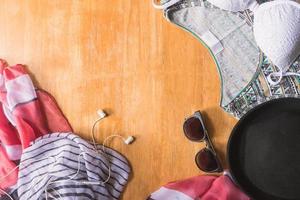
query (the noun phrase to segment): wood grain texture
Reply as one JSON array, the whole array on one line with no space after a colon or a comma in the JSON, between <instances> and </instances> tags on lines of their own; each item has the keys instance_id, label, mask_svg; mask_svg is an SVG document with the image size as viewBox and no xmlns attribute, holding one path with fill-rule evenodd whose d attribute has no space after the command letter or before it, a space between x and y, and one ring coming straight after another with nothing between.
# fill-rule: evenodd
<instances>
[{"instance_id":1,"label":"wood grain texture","mask_svg":"<svg viewBox=\"0 0 300 200\"><path fill-rule=\"evenodd\" d=\"M160 11L153 9L150 0L111 1L103 0L18 0L0 0L0 57L6 59L10 64L21 63L26 64L40 87L50 92L55 98L76 132L85 139L90 139L90 129L97 116L95 111L99 108L105 108L110 115L97 130L97 138L99 142L111 134L133 135L137 138L135 143L130 146L125 146L117 138L108 144L123 153L131 163L133 170L133 175L123 196L124 200L135 200L144 199L152 192L167 182L201 174L194 162L194 157L198 150L203 148L204 144L190 142L183 136L182 125L184 118L197 110L204 112L206 124L215 146L225 165L226 144L232 128L236 121L219 107L220 93L220 85L215 64L208 51L192 36L167 22Z\"/></svg>"}]
</instances>

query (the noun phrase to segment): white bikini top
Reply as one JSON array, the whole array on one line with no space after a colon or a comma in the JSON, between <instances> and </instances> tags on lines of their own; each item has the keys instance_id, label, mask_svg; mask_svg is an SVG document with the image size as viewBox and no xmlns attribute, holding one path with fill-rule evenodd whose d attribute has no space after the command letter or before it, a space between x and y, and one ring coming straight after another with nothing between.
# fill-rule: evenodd
<instances>
[{"instance_id":1,"label":"white bikini top","mask_svg":"<svg viewBox=\"0 0 300 200\"><path fill-rule=\"evenodd\" d=\"M279 83L283 76L295 75L300 76L300 74L286 72L295 59L300 55L300 4L291 0L277 0L264 3L260 6L256 0L207 0L212 4L222 9L234 12L243 11L249 8L254 14L254 20L253 27L255 39L259 47L274 64L279 68L279 72L273 73L267 78L272 85ZM156 8L164 9L182 0L171 0L161 5L155 5ZM276 76L279 80L273 81Z\"/></svg>"},{"instance_id":2,"label":"white bikini top","mask_svg":"<svg viewBox=\"0 0 300 200\"><path fill-rule=\"evenodd\" d=\"M284 69L292 64L295 59L299 56L300 52L300 4L294 1L288 0L276 0L259 5L256 0L208 0L209 2L222 9L232 11L234 12L241 11L248 9L252 10L254 14L254 22L253 26L255 39L258 45L261 49L272 61L275 65Z\"/></svg>"}]
</instances>

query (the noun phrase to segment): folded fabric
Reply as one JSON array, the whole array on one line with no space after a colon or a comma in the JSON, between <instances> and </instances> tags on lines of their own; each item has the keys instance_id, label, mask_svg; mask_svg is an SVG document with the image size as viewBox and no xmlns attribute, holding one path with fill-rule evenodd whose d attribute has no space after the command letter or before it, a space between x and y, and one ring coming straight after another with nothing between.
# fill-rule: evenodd
<instances>
[{"instance_id":1,"label":"folded fabric","mask_svg":"<svg viewBox=\"0 0 300 200\"><path fill-rule=\"evenodd\" d=\"M77 136L71 133L53 133L41 137L32 142L31 146L25 149L22 155L20 166L19 177L17 187L18 195L18 199L23 200L30 200L45 199L46 195L50 198L79 200L84 200L99 199L104 200L119 199L120 196L128 180L131 169L126 159L121 155L112 149L106 148L104 153L101 145L97 145L98 152L95 150L94 146ZM102 183L106 180L109 180L105 183Z\"/></svg>"},{"instance_id":2,"label":"folded fabric","mask_svg":"<svg viewBox=\"0 0 300 200\"><path fill-rule=\"evenodd\" d=\"M172 182L162 187L151 195L148 199L149 200L199 200L199 199L204 200L250 200L250 198L245 195L231 180L229 176L223 175L218 177L216 176L198 176L181 181Z\"/></svg>"},{"instance_id":3,"label":"folded fabric","mask_svg":"<svg viewBox=\"0 0 300 200\"><path fill-rule=\"evenodd\" d=\"M5 189L16 183L18 171L15 164L20 158L23 150L29 146L30 142L38 137L53 132L63 131L67 132L73 130L58 107L53 97L44 91L35 88L30 78L23 65L8 66L7 62L0 59L0 188ZM5 176L5 181L1 180Z\"/></svg>"}]
</instances>

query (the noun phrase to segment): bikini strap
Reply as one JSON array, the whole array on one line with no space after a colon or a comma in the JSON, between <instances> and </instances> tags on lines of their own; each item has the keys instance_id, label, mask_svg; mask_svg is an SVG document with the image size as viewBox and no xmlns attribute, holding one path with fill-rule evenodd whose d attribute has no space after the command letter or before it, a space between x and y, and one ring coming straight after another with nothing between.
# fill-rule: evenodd
<instances>
[{"instance_id":1,"label":"bikini strap","mask_svg":"<svg viewBox=\"0 0 300 200\"><path fill-rule=\"evenodd\" d=\"M179 2L180 1L182 0L170 0L162 4L157 4L157 2L156 4L157 0L152 0L152 5L153 3L154 8L162 10L163 9L165 9Z\"/></svg>"}]
</instances>

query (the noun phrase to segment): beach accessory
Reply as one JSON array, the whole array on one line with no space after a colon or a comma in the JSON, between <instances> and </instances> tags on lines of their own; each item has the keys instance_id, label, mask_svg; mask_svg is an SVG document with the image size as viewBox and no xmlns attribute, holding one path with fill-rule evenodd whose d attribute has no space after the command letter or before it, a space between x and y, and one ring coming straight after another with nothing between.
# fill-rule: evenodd
<instances>
[{"instance_id":1,"label":"beach accessory","mask_svg":"<svg viewBox=\"0 0 300 200\"><path fill-rule=\"evenodd\" d=\"M58 131L72 131L72 129L68 122L59 108L54 98L48 93L35 87L29 75L24 66L19 64L14 66L9 66L5 60L0 59L0 143L0 188L3 190L16 184L18 171L16 164L21 157L23 149L29 146L30 142L43 135ZM4 176L6 181L1 180ZM14 169L13 173L9 172Z\"/></svg>"},{"instance_id":2,"label":"beach accessory","mask_svg":"<svg viewBox=\"0 0 300 200\"><path fill-rule=\"evenodd\" d=\"M300 192L299 188L300 182L300 159L299 157L300 147L299 143L300 139L300 99L296 98L282 98L272 100L257 106L242 117L233 130L228 143L228 152L227 152L230 171L236 183L253 199L275 200L300 199Z\"/></svg>"},{"instance_id":3,"label":"beach accessory","mask_svg":"<svg viewBox=\"0 0 300 200\"><path fill-rule=\"evenodd\" d=\"M267 2L261 5L258 4L256 0L207 0L211 3L223 9L236 12L248 9L252 10L254 14L254 22L253 26L254 34L257 43L260 48L279 69L279 72L273 73L267 78L271 85L275 85L279 83L283 76L300 76L300 74L296 73L286 72L290 66L300 54L300 4L291 0L280 0Z\"/></svg>"},{"instance_id":4,"label":"beach accessory","mask_svg":"<svg viewBox=\"0 0 300 200\"><path fill-rule=\"evenodd\" d=\"M24 152L21 159L18 183L18 196L20 200L36 200L42 198L54 197L59 200L67 198L70 199L111 199L119 199L120 196L129 178L131 169L126 159L117 152L102 145L92 144L71 133L53 133L39 138L32 143ZM96 149L92 146L95 145Z\"/></svg>"},{"instance_id":5,"label":"beach accessory","mask_svg":"<svg viewBox=\"0 0 300 200\"><path fill-rule=\"evenodd\" d=\"M291 0L279 0L267 2L259 5L256 0L207 0L219 8L235 12L248 9L252 10L254 14L254 34L258 45L267 56L272 60L274 64L282 69L289 66L299 56L300 50L300 4Z\"/></svg>"},{"instance_id":6,"label":"beach accessory","mask_svg":"<svg viewBox=\"0 0 300 200\"><path fill-rule=\"evenodd\" d=\"M183 130L185 135L189 140L199 142L205 142L206 146L205 148L201 150L196 154L195 159L197 165L202 171L209 172L221 172L222 168L218 158L217 155L204 124L200 111L196 111L194 115L186 119L183 125Z\"/></svg>"},{"instance_id":7,"label":"beach accessory","mask_svg":"<svg viewBox=\"0 0 300 200\"><path fill-rule=\"evenodd\" d=\"M148 200L201 200L250 200L250 198L245 195L232 181L229 175L225 171L224 175L219 177L215 176L205 176L207 175L198 176L186 179L187 180L182 180L169 183L163 186L159 189L151 194Z\"/></svg>"},{"instance_id":8,"label":"beach accessory","mask_svg":"<svg viewBox=\"0 0 300 200\"><path fill-rule=\"evenodd\" d=\"M271 74L270 79L271 81L272 77L278 77L278 81L269 82L272 84L278 84L283 76L300 76L300 74L285 73L290 65L293 63L300 53L300 4L291 0L281 0L266 2L261 5L260 6L256 0L207 0L212 4L222 9L234 12L243 11L247 9L251 10L254 14L254 20L253 27L255 39L260 48L272 61L280 70L281 73ZM179 2L180 1L173 0L172 1L168 1L161 5L161 9L165 9Z\"/></svg>"},{"instance_id":9,"label":"beach accessory","mask_svg":"<svg viewBox=\"0 0 300 200\"><path fill-rule=\"evenodd\" d=\"M8 176L13 173L19 168L20 169L17 188L18 194L18 199L28 199L32 200L39 199L42 195L47 199L49 197L60 200L64 197L73 198L86 197L90 199L96 198L97 199L118 199L124 186L127 181L130 172L130 168L125 158L124 158L115 151L104 146L108 140L117 137L122 139L125 144L130 144L134 141L134 137L130 136L126 138L120 135L116 134L108 136L101 145L96 144L95 137L95 126L103 119L108 116L104 110L98 110L97 113L99 117L94 123L90 132L94 143L90 144L78 137L70 133L56 133L38 138L24 151L20 164L10 171L6 176ZM83 179L81 173L86 174L82 169L82 165L86 167L87 173L87 177ZM11 200L13 200L12 196L4 190L0 190ZM8 177L1 177L0 181L4 181ZM22 169L26 175L22 176ZM71 175L66 175L68 170ZM97 162L102 162L98 166ZM36 168L28 173L32 168ZM76 192L80 189L80 193ZM32 152L35 152L32 156Z\"/></svg>"},{"instance_id":10,"label":"beach accessory","mask_svg":"<svg viewBox=\"0 0 300 200\"><path fill-rule=\"evenodd\" d=\"M238 96L233 99L228 105L222 106L224 110L234 116L235 118L240 119L244 115L250 110L258 105L270 100L280 98L292 97L296 98L300 98L300 79L296 76L287 76L283 77L280 83L276 85L270 85L268 78L271 73L277 72L277 68L268 58L264 56L263 62L261 67L260 67L258 75L250 82L248 86L243 89ZM293 72L300 73L300 57L298 57L294 63L290 66L288 72Z\"/></svg>"},{"instance_id":11,"label":"beach accessory","mask_svg":"<svg viewBox=\"0 0 300 200\"><path fill-rule=\"evenodd\" d=\"M181 0L180 2L164 10L164 15L167 20L187 31L197 38L198 40L208 48L216 64L220 77L222 94L220 103L222 106L226 105L239 94L241 90L245 88L257 73L259 67L262 61L262 55L255 41L252 28L252 21L248 11L238 13L234 13L226 11L214 6L207 1L197 0ZM202 69L206 66L198 66Z\"/></svg>"},{"instance_id":12,"label":"beach accessory","mask_svg":"<svg viewBox=\"0 0 300 200\"><path fill-rule=\"evenodd\" d=\"M222 60L215 60L220 77L221 84L220 105L224 110L238 119L254 107L269 100L274 98L291 97L295 97L299 98L300 90L300 80L298 76L283 76L279 84L273 84L279 77L271 75L281 71L267 56L261 54L260 60L252 69L252 65L243 64L239 66L231 65L226 66ZM173 5L168 7L163 10L164 15L168 21L178 26L187 31L197 38L201 42L203 42L195 27L197 27L200 22L205 24L208 23L213 30L218 29L220 33L225 30L224 23L220 20L225 19L227 23L236 23L243 19L249 22L249 29L237 29L237 31L244 30L239 33L239 35L250 34L249 42L257 46L253 34L253 14L251 11L247 10L240 12L233 12L222 10L207 1L197 0L181 0ZM288 73L300 73L300 56L288 67ZM236 44L243 44L244 39L239 42L235 39L232 39L232 44L240 54L239 56L244 57L249 55ZM206 10L210 15L206 14L203 18L200 13L206 13L202 10ZM218 22L219 26L215 28L215 23ZM161 1L163 4L171 1ZM272 0L263 0L262 2L267 2ZM268 31L268 34L272 35L272 31ZM195 20L188 20L190 19L197 19ZM201 68L205 66L198 66Z\"/></svg>"}]
</instances>

